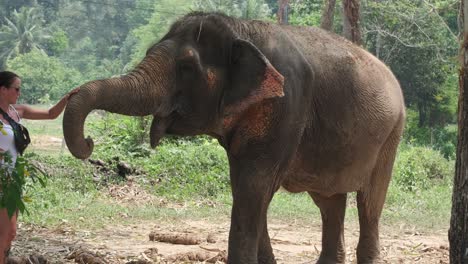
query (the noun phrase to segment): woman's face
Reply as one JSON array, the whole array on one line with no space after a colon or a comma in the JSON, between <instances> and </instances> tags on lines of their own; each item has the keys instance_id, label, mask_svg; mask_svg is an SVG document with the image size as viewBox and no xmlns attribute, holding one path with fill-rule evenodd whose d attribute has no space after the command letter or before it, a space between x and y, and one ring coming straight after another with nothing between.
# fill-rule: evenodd
<instances>
[{"instance_id":1,"label":"woman's face","mask_svg":"<svg viewBox=\"0 0 468 264\"><path fill-rule=\"evenodd\" d=\"M2 87L2 91L3 99L9 103L10 104L16 104L17 101L21 93L20 88L21 90L21 81L19 78L15 78L11 85L8 87Z\"/></svg>"}]
</instances>

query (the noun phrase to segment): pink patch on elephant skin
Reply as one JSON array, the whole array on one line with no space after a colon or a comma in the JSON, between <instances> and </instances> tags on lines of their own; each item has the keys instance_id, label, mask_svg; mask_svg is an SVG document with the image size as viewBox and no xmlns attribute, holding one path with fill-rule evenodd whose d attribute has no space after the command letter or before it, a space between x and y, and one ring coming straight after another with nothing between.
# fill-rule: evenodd
<instances>
[{"instance_id":1,"label":"pink patch on elephant skin","mask_svg":"<svg viewBox=\"0 0 468 264\"><path fill-rule=\"evenodd\" d=\"M284 84L284 77L270 64L268 64L267 69L265 72L263 82L262 82L260 90L264 92L263 96L266 98L280 97L284 96L284 92L283 88Z\"/></svg>"},{"instance_id":2,"label":"pink patch on elephant skin","mask_svg":"<svg viewBox=\"0 0 468 264\"><path fill-rule=\"evenodd\" d=\"M252 138L261 138L268 134L269 129L270 129L273 110L273 107L271 103L264 103L253 106L246 111L245 116L244 114L239 123L240 123L240 129L245 137L249 139Z\"/></svg>"},{"instance_id":3,"label":"pink patch on elephant skin","mask_svg":"<svg viewBox=\"0 0 468 264\"><path fill-rule=\"evenodd\" d=\"M206 77L207 85L210 90L214 90L216 85L217 77L216 73L210 68L208 68L207 71Z\"/></svg>"},{"instance_id":4,"label":"pink patch on elephant skin","mask_svg":"<svg viewBox=\"0 0 468 264\"><path fill-rule=\"evenodd\" d=\"M241 113L249 108L253 105L262 101L266 99L284 96L283 85L284 87L284 78L272 65L268 63L261 84L257 87L253 88L249 95L245 98L227 107L226 108L226 113L228 116L237 114Z\"/></svg>"},{"instance_id":5,"label":"pink patch on elephant skin","mask_svg":"<svg viewBox=\"0 0 468 264\"><path fill-rule=\"evenodd\" d=\"M237 127L237 132L232 139L230 146L230 153L236 154L243 145L247 144L249 140L262 138L268 135L269 130L270 131L273 115L273 106L271 102L264 102L266 103L258 104L252 106L246 111L240 115L235 117L227 118L224 121L225 128L232 128L235 124Z\"/></svg>"}]
</instances>

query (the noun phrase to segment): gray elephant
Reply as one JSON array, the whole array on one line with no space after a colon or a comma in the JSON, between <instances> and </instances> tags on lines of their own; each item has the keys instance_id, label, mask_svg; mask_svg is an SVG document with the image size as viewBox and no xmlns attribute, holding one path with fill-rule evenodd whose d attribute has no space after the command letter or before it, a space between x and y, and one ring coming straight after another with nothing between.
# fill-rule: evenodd
<instances>
[{"instance_id":1,"label":"gray elephant","mask_svg":"<svg viewBox=\"0 0 468 264\"><path fill-rule=\"evenodd\" d=\"M154 115L149 141L154 148L165 134L188 135L206 134L215 137L225 149L229 160L233 202L228 251L228 263L275 263L267 227L267 209L274 194L281 186L291 192L308 192L321 211L323 227L322 251L317 263L345 263L344 222L347 192L357 192L360 232L357 254L357 263L376 263L379 259L379 220L384 203L396 153L404 125L405 115L404 101L398 81L385 65L365 50L338 36L317 28L282 26L266 22L238 20L221 14L193 12L175 22L165 36L147 51L146 56L133 71L122 77L93 81L83 85L78 93L70 100L64 115L63 126L66 143L72 154L81 159L89 158L93 148L93 141L83 136L84 121L91 110L99 109L131 116Z\"/></svg>"}]
</instances>

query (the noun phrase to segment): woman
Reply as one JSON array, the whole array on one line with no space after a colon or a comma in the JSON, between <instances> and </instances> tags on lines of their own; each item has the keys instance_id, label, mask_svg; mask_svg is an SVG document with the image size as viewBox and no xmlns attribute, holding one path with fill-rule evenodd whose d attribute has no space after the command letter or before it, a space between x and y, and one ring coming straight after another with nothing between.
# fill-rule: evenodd
<instances>
[{"instance_id":1,"label":"woman","mask_svg":"<svg viewBox=\"0 0 468 264\"><path fill-rule=\"evenodd\" d=\"M16 105L17 101L21 93L21 79L15 73L3 70L0 74L0 107L2 111L8 114L7 119L0 113L0 120L3 125L3 131L7 133L0 133L0 152L3 153L8 151L14 163L19 151L15 148L14 135L10 124L8 116L16 122L20 122L22 118L38 120L41 119L54 119L61 114L68 101L69 97L78 91L77 87L62 98L59 102L49 109L45 110L33 108L26 105ZM6 208L0 208L0 264L4 264L12 242L16 235L17 218L16 214L9 218Z\"/></svg>"}]
</instances>

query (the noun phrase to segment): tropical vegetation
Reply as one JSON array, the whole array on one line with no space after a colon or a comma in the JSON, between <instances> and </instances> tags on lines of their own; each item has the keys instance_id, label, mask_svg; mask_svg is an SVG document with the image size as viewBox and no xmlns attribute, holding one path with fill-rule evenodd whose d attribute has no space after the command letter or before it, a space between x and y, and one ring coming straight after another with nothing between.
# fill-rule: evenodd
<instances>
[{"instance_id":1,"label":"tropical vegetation","mask_svg":"<svg viewBox=\"0 0 468 264\"><path fill-rule=\"evenodd\" d=\"M166 32L171 23L188 12L198 10L221 12L241 18L276 21L277 1L273 0L103 0L99 1L81 0L0 0L0 68L15 71L23 77L21 102L32 104L48 104L56 101L69 90L92 79L103 78L126 73L143 57L147 49ZM457 100L458 96L457 59L459 29L457 23L459 0L361 0L361 25L363 46L389 66L400 81L405 97L407 109L407 120L389 197L390 202L424 196L426 191L443 188L441 196L446 197L450 191L457 140ZM155 193L177 199L191 197L213 198L229 191L228 169L225 155L215 140L206 136L186 139L166 138L158 150L150 150L148 143L148 118L131 118L99 113L91 124L88 132L100 140L93 158L109 161L120 159L144 170L148 176L143 180L155 188ZM290 0L289 21L292 25L319 26L324 0ZM51 164L66 164L73 167L80 166L67 158L48 157L37 158ZM342 31L340 1L337 1L333 31L339 35ZM54 179L67 188L85 189L89 188L92 180L73 186L62 179Z\"/></svg>"}]
</instances>

